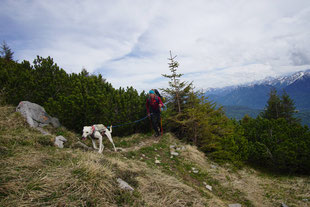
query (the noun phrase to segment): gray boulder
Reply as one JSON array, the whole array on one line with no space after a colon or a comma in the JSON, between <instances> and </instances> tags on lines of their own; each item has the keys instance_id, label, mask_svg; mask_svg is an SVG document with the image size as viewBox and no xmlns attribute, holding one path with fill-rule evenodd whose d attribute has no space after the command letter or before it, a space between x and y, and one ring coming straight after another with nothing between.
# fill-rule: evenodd
<instances>
[{"instance_id":1,"label":"gray boulder","mask_svg":"<svg viewBox=\"0 0 310 207\"><path fill-rule=\"evenodd\" d=\"M62 148L64 147L64 142L67 142L67 139L62 136L58 136L55 138L55 142L54 143L57 147Z\"/></svg>"},{"instance_id":2,"label":"gray boulder","mask_svg":"<svg viewBox=\"0 0 310 207\"><path fill-rule=\"evenodd\" d=\"M40 127L47 126L45 125L52 124L55 128L60 127L59 119L52 117L46 113L45 109L41 106L37 104L29 102L30 101L24 101L20 102L16 109L16 111L21 113L23 117L25 117L27 121L30 126L35 128Z\"/></svg>"}]
</instances>

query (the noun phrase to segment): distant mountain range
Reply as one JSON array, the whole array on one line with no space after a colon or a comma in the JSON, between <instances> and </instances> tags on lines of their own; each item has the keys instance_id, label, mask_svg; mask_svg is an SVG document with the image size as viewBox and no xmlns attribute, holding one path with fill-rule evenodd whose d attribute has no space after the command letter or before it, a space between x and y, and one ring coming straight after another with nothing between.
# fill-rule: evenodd
<instances>
[{"instance_id":1,"label":"distant mountain range","mask_svg":"<svg viewBox=\"0 0 310 207\"><path fill-rule=\"evenodd\" d=\"M310 109L310 68L309 70L297 72L291 75L274 78L269 77L263 80L258 81L244 85L232 86L221 88L214 88L208 89L204 94L209 97L209 100L216 101L219 105L228 106L242 106L254 109L262 109L264 108L269 97L269 93L272 88L278 89L277 90L280 95L285 90L289 95L295 102L296 107L301 110L306 109Z\"/></svg>"},{"instance_id":2,"label":"distant mountain range","mask_svg":"<svg viewBox=\"0 0 310 207\"><path fill-rule=\"evenodd\" d=\"M228 117L232 118L241 119L246 114L255 117L265 108L269 95L270 90L273 88L277 89L279 95L281 95L285 90L294 101L296 108L299 110L298 117L301 118L303 123L310 126L310 69L305 71L301 71L288 75L274 78L270 77L265 79L247 84L220 88L210 88L205 93L209 100L214 101L219 105L223 106Z\"/></svg>"}]
</instances>

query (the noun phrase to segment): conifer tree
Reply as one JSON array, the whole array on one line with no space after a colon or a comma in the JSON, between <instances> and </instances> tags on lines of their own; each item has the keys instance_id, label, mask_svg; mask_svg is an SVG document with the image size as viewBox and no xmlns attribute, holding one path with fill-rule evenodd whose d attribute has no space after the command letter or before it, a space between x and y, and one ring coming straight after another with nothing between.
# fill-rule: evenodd
<instances>
[{"instance_id":1,"label":"conifer tree","mask_svg":"<svg viewBox=\"0 0 310 207\"><path fill-rule=\"evenodd\" d=\"M262 114L261 114L263 118L270 119L276 119L280 118L281 111L281 101L278 95L277 94L277 90L274 88L272 88L269 94L269 99L267 102L267 104L264 111L263 110Z\"/></svg>"},{"instance_id":2,"label":"conifer tree","mask_svg":"<svg viewBox=\"0 0 310 207\"><path fill-rule=\"evenodd\" d=\"M281 117L282 117L288 121L290 123L292 123L298 121L294 116L296 113L296 109L294 101L292 100L286 92L285 90L282 96L281 105Z\"/></svg>"},{"instance_id":3,"label":"conifer tree","mask_svg":"<svg viewBox=\"0 0 310 207\"><path fill-rule=\"evenodd\" d=\"M1 46L1 52L0 50L1 55L0 57L8 61L13 61L13 56L14 52L12 52L10 48L4 40Z\"/></svg>"},{"instance_id":4,"label":"conifer tree","mask_svg":"<svg viewBox=\"0 0 310 207\"><path fill-rule=\"evenodd\" d=\"M170 87L162 90L167 94L168 98L168 104L172 105L172 110L177 113L180 114L186 103L189 96L190 92L193 87L192 88L192 83L193 82L189 83L185 81L181 81L180 78L184 74L177 73L177 69L179 65L179 63L174 59L178 56L173 57L171 51L170 52L170 58L167 59L171 62L168 63L171 73L170 75L166 74L162 74L162 76L170 79L169 84Z\"/></svg>"}]
</instances>

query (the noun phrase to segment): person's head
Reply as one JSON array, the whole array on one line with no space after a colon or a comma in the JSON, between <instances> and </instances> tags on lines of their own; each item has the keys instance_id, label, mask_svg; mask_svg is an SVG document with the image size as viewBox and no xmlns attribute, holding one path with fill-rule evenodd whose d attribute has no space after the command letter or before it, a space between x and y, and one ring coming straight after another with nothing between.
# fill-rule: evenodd
<instances>
[{"instance_id":1,"label":"person's head","mask_svg":"<svg viewBox=\"0 0 310 207\"><path fill-rule=\"evenodd\" d=\"M150 90L149 93L150 97L153 98L155 97L155 92L152 90Z\"/></svg>"}]
</instances>

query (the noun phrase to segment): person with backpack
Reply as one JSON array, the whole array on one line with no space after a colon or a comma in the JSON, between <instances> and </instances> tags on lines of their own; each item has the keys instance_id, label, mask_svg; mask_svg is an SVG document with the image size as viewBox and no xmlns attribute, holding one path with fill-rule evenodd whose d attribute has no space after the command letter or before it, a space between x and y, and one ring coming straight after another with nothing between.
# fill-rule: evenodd
<instances>
[{"instance_id":1,"label":"person with backpack","mask_svg":"<svg viewBox=\"0 0 310 207\"><path fill-rule=\"evenodd\" d=\"M152 125L155 132L155 137L157 137L160 135L161 127L160 123L161 119L160 115L161 109L162 106L163 108L163 103L159 95L157 90L150 90L149 93L149 97L146 102L146 106L148 115L151 119Z\"/></svg>"}]
</instances>

